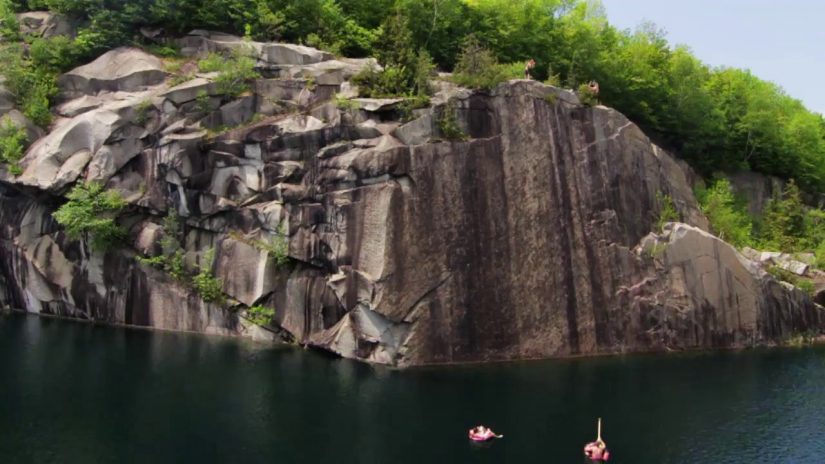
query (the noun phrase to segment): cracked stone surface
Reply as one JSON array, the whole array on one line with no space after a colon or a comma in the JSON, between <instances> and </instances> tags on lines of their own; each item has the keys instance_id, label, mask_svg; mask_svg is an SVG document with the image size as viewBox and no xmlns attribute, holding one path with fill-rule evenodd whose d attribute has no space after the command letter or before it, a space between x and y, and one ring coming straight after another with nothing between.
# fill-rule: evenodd
<instances>
[{"instance_id":1,"label":"cracked stone surface","mask_svg":"<svg viewBox=\"0 0 825 464\"><path fill-rule=\"evenodd\" d=\"M433 107L415 111L412 121L401 121L397 100L360 99L344 110L329 102L335 93L353 91L343 79L350 73L325 53L304 47L239 42L231 36L195 31L182 42L188 54L251 45L259 54L259 66L289 77L260 79L248 94L229 102L214 94L213 76L204 75L172 88L152 77L129 91L86 93L59 108L63 118L27 151L19 178L0 170L0 303L39 312L117 323L255 337L275 334L351 358L397 366L491 361L619 352L742 346L777 342L796 333L823 328L821 310L804 293L777 282L730 246L710 234L692 192L690 170L652 142L623 115L606 107L583 107L573 93L525 80L513 80L485 93L441 85ZM130 233L122 248L104 253L67 238L50 216L70 186L81 180L95 180L121 192L130 205L119 221ZM157 254L166 213L181 217L184 260L190 272L201 266L205 250L215 248L216 258L211 267L229 298L226 306L206 303L189 287L135 258L137 254ZM683 223L670 224L662 235L650 234L660 213L659 194L670 195ZM445 141L437 126L445 105L451 106L467 141ZM267 331L254 328L243 318L244 310L258 304L277 310ZM210 136L205 128L248 119L252 107L265 112L244 125ZM312 89L299 77L309 72L336 73ZM291 264L278 266L271 251L284 241ZM200 106L194 101L201 92L210 99Z\"/></svg>"},{"instance_id":2,"label":"cracked stone surface","mask_svg":"<svg viewBox=\"0 0 825 464\"><path fill-rule=\"evenodd\" d=\"M144 90L149 87L160 84L167 77L160 59L139 49L126 47L121 47L105 53L91 63L76 68L60 76L58 83L63 98L67 100L87 95L94 95L104 91L112 92L121 91L130 92Z\"/></svg>"}]
</instances>

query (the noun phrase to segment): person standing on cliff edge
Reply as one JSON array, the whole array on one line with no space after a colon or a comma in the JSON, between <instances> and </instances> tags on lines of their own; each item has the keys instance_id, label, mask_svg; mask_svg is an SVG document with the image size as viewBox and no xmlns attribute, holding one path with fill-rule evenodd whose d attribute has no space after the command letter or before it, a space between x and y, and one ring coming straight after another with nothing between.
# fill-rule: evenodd
<instances>
[{"instance_id":1,"label":"person standing on cliff edge","mask_svg":"<svg viewBox=\"0 0 825 464\"><path fill-rule=\"evenodd\" d=\"M524 72L524 79L532 79L532 77L530 73L533 68L535 67L536 63L533 59L529 59L526 63L525 65Z\"/></svg>"}]
</instances>

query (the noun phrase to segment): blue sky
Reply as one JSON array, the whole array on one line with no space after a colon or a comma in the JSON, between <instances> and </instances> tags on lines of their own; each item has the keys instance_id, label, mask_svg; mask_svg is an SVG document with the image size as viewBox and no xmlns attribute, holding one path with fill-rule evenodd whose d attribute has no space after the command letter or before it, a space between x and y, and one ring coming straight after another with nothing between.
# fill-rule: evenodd
<instances>
[{"instance_id":1,"label":"blue sky","mask_svg":"<svg viewBox=\"0 0 825 464\"><path fill-rule=\"evenodd\" d=\"M683 44L689 46L697 57L713 66L723 65L749 69L760 78L774 82L782 86L789 95L802 101L810 110L825 114L825 1L819 0L673 0L602 0L610 23L621 29L632 29L644 20L650 20L667 32L668 40L673 44Z\"/></svg>"}]
</instances>

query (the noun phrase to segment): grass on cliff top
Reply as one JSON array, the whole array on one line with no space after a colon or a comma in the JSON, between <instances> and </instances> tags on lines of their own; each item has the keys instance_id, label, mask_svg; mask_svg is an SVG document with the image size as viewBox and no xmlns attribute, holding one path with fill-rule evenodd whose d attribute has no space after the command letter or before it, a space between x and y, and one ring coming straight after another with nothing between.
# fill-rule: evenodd
<instances>
[{"instance_id":1,"label":"grass on cliff top","mask_svg":"<svg viewBox=\"0 0 825 464\"><path fill-rule=\"evenodd\" d=\"M219 72L218 76L215 80L218 92L229 97L237 97L250 90L249 82L254 79L259 78L260 74L255 69L256 61L246 52L238 48L228 56L217 53L211 53L197 62L201 72Z\"/></svg>"},{"instance_id":2,"label":"grass on cliff top","mask_svg":"<svg viewBox=\"0 0 825 464\"><path fill-rule=\"evenodd\" d=\"M4 72L20 109L40 126L49 124L49 107L55 95L53 69L87 62L104 51L133 43L147 24L162 28L174 37L195 29L221 30L251 39L309 44L333 49L351 57L376 57L384 70L370 77L376 94L411 95L426 94L416 60L425 58L445 71L455 70L455 81L472 88L491 88L504 79L521 76L525 59L536 60L535 78L548 78L573 90L592 79L601 82L601 102L620 111L658 141L687 160L705 176L719 170L747 169L794 180L806 192L825 192L825 126L821 115L810 111L775 84L759 79L747 70L708 66L697 59L687 47L671 46L662 30L649 23L631 31L612 27L599 3L586 0L552 1L447 0L441 1L399 0L362 1L304 0L213 0L208 9L195 0L124 2L49 0L0 0L0 33L10 43L21 39L15 12L48 9L72 18L79 27L75 38L31 39L31 56L18 55L23 67L4 59ZM466 42L473 39L488 52L475 63L467 62ZM153 52L165 56L174 52L159 44Z\"/></svg>"}]
</instances>

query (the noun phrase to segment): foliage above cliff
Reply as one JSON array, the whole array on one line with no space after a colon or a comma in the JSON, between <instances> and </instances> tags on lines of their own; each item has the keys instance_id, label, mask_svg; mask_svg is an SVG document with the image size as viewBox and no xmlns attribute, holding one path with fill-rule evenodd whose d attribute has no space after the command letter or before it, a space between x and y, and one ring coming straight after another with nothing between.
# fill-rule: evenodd
<instances>
[{"instance_id":1,"label":"foliage above cliff","mask_svg":"<svg viewBox=\"0 0 825 464\"><path fill-rule=\"evenodd\" d=\"M748 215L745 205L736 198L729 181L725 179L719 179L713 183L711 187L697 192L697 198L710 222L714 233L722 239L738 247L754 246L753 231L753 219Z\"/></svg>"},{"instance_id":2,"label":"foliage above cliff","mask_svg":"<svg viewBox=\"0 0 825 464\"><path fill-rule=\"evenodd\" d=\"M552 76L570 89L595 78L600 84L600 101L623 112L662 145L680 154L706 175L718 170L749 169L786 178L794 178L803 190L825 192L825 123L821 115L811 112L776 85L757 78L746 70L707 67L685 47L671 47L662 31L647 23L634 31L620 31L608 23L602 6L597 1L569 0L150 0L139 2L105 0L1 0L0 33L12 34L14 18L7 12L47 8L74 18L81 26L75 40L33 44L31 60L48 62L53 70L89 58L109 48L134 41L141 27L162 27L169 34L179 34L197 28L227 31L257 39L307 43L350 56L377 56L382 63L392 65L388 73L369 76L377 94L424 94L416 86L430 57L442 70L451 70L459 60L463 44L472 34L497 63L521 63L531 58L537 62L533 75L540 80ZM37 77L40 67L28 67L34 76L15 95L33 105L29 113L40 123L48 122L41 109L54 92L45 78ZM500 69L511 76L516 65Z\"/></svg>"},{"instance_id":3,"label":"foliage above cliff","mask_svg":"<svg viewBox=\"0 0 825 464\"><path fill-rule=\"evenodd\" d=\"M713 231L720 238L738 247L755 247L760 249L798 253L809 252L815 255L815 265L821 269L825 269L825 210L807 207L803 204L798 186L792 181L788 182L781 194L769 200L758 218L749 217L745 200L735 196L730 183L727 179L718 179L707 189L700 189L697 193L697 198L709 220Z\"/></svg>"}]
</instances>

